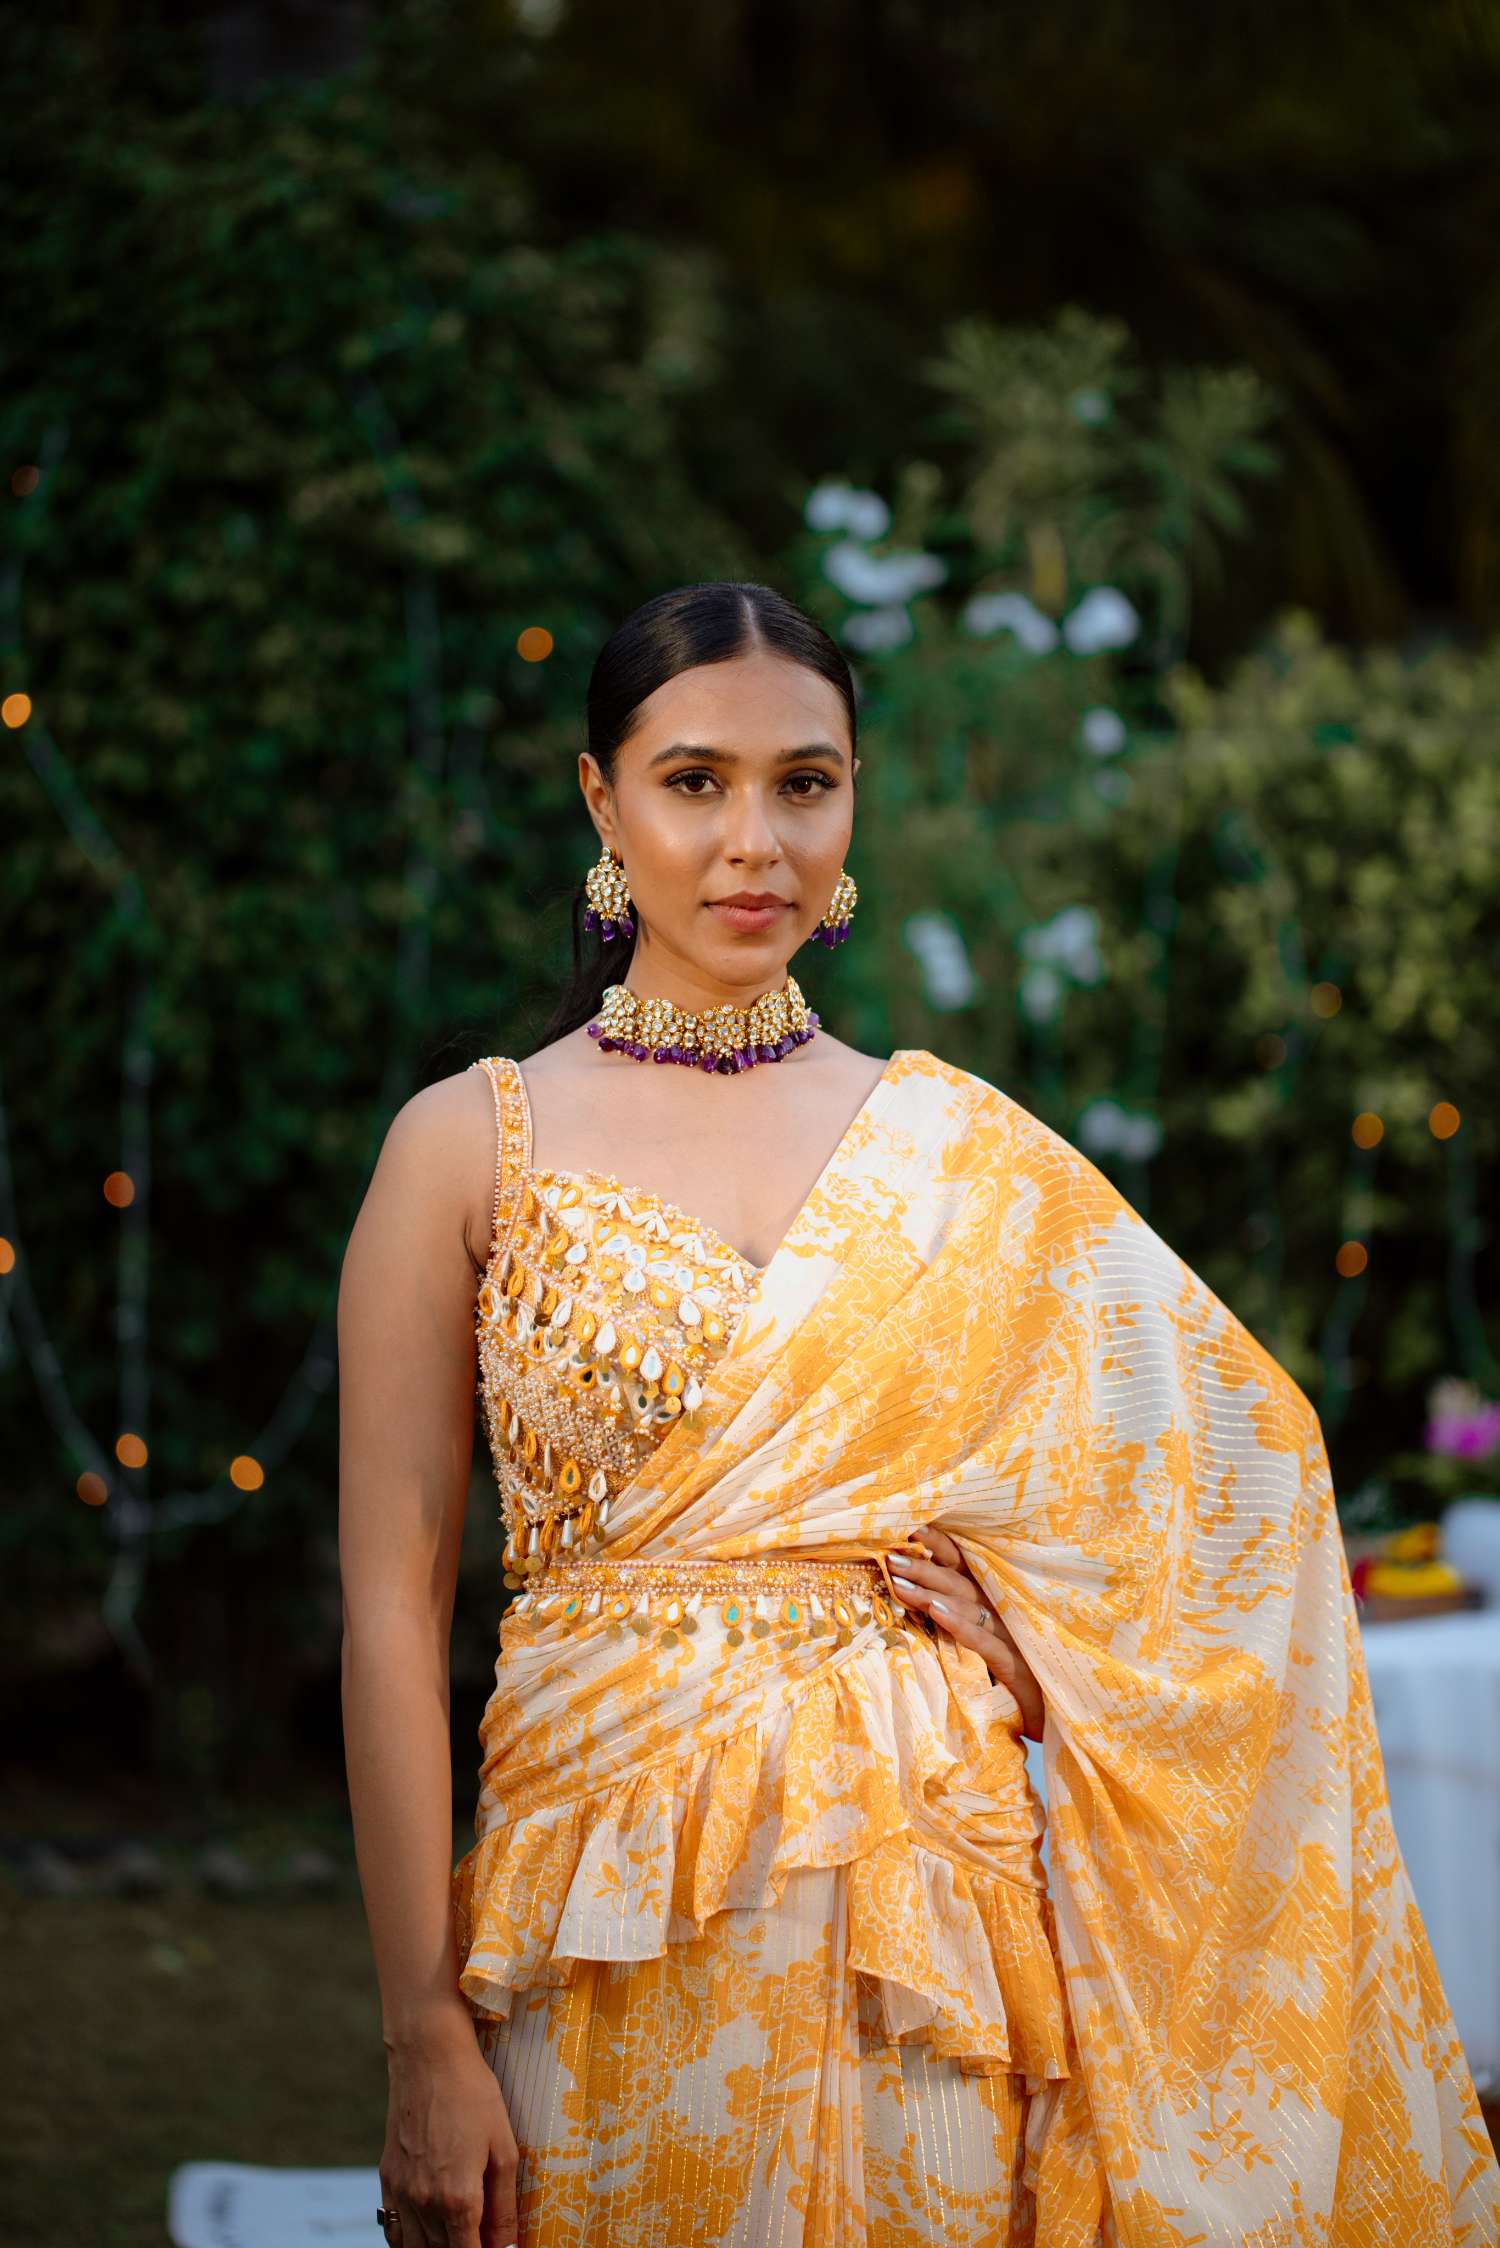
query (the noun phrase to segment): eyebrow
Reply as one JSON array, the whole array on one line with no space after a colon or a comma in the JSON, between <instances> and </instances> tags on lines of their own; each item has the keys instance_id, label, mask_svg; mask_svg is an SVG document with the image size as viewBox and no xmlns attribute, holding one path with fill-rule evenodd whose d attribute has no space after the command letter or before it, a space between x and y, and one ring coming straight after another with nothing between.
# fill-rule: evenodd
<instances>
[{"instance_id":1,"label":"eyebrow","mask_svg":"<svg viewBox=\"0 0 1500 2248\"><path fill-rule=\"evenodd\" d=\"M707 744L677 743L657 752L648 762L646 770L650 771L674 759L690 756L706 762L730 765L739 762L738 753ZM826 758L840 766L845 762L842 751L834 744L827 742L813 742L780 752L775 760L778 765L786 765L808 758Z\"/></svg>"}]
</instances>

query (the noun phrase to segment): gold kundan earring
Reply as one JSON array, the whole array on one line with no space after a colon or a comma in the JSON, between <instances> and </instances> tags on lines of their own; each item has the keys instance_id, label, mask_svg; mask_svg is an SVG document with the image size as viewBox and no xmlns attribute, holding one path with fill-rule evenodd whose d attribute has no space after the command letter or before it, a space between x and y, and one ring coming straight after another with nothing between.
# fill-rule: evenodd
<instances>
[{"instance_id":1,"label":"gold kundan earring","mask_svg":"<svg viewBox=\"0 0 1500 2248\"><path fill-rule=\"evenodd\" d=\"M635 927L628 910L631 901L622 863L610 846L604 845L598 860L585 878L585 890L589 902L584 917L584 928L599 929L604 943L634 935Z\"/></svg>"},{"instance_id":2,"label":"gold kundan earring","mask_svg":"<svg viewBox=\"0 0 1500 2248\"><path fill-rule=\"evenodd\" d=\"M831 947L843 941L848 936L850 919L857 900L857 888L847 872L841 870L832 901L812 935L813 940Z\"/></svg>"}]
</instances>

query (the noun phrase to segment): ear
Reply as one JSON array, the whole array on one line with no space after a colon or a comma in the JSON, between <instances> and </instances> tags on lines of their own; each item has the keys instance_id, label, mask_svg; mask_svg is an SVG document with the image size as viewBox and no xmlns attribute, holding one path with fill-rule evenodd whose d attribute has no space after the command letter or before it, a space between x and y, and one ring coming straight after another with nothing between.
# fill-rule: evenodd
<instances>
[{"instance_id":1,"label":"ear","mask_svg":"<svg viewBox=\"0 0 1500 2248\"><path fill-rule=\"evenodd\" d=\"M607 844L618 850L611 813L612 791L592 754L586 750L579 753L578 768L579 786L601 845Z\"/></svg>"}]
</instances>

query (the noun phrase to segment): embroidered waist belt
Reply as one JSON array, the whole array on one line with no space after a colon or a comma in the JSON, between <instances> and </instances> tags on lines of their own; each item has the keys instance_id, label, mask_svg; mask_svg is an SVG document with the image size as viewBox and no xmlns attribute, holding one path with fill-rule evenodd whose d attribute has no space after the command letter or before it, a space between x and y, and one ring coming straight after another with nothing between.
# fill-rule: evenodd
<instances>
[{"instance_id":1,"label":"embroidered waist belt","mask_svg":"<svg viewBox=\"0 0 1500 2248\"><path fill-rule=\"evenodd\" d=\"M680 1559L567 1559L530 1578L507 1612L534 1622L601 1625L609 1637L629 1630L671 1646L697 1633L703 1620L719 1624L730 1647L777 1632L783 1641L828 1637L841 1646L872 1622L888 1645L899 1643L904 1631L924 1624L889 1597L878 1561L822 1561L781 1553L721 1560Z\"/></svg>"}]
</instances>

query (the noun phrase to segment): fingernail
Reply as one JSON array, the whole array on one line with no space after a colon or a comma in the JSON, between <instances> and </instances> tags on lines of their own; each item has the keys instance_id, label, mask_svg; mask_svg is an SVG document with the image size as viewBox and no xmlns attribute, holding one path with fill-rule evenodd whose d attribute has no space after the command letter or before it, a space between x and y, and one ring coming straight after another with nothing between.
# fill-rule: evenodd
<instances>
[{"instance_id":1,"label":"fingernail","mask_svg":"<svg viewBox=\"0 0 1500 2248\"><path fill-rule=\"evenodd\" d=\"M933 1594L929 1599L929 1606L945 1615L955 1612L952 1604Z\"/></svg>"},{"instance_id":2,"label":"fingernail","mask_svg":"<svg viewBox=\"0 0 1500 2248\"><path fill-rule=\"evenodd\" d=\"M910 1558L897 1554L893 1554L888 1557L889 1565L892 1570L902 1573L908 1573L912 1566Z\"/></svg>"}]
</instances>

